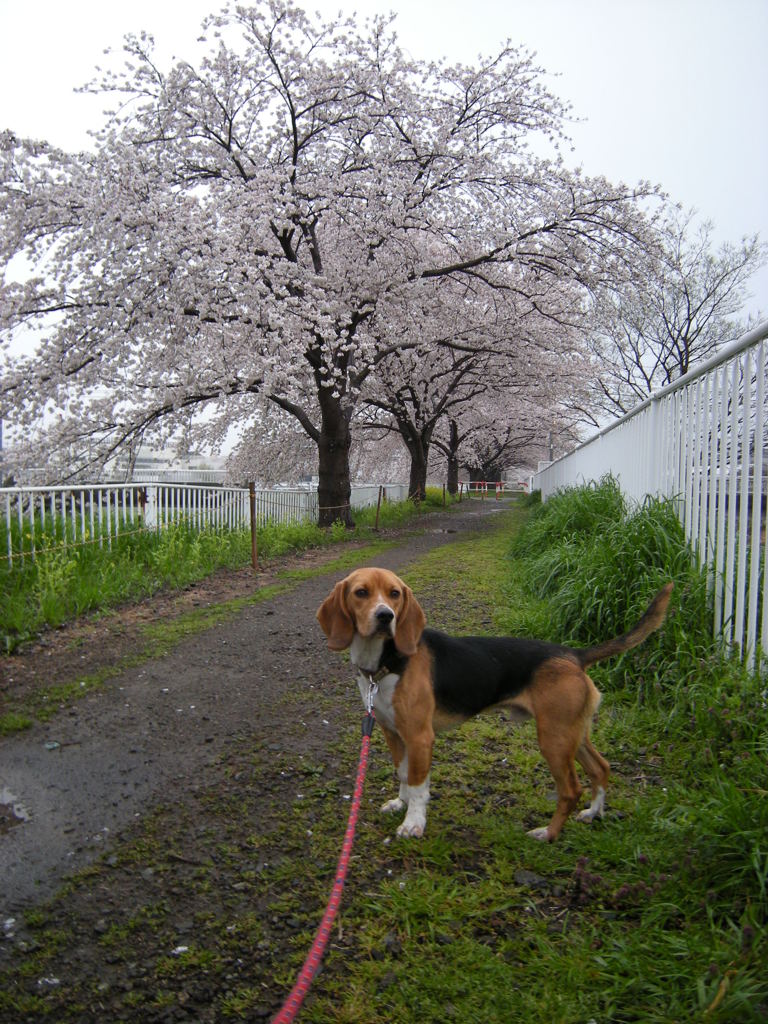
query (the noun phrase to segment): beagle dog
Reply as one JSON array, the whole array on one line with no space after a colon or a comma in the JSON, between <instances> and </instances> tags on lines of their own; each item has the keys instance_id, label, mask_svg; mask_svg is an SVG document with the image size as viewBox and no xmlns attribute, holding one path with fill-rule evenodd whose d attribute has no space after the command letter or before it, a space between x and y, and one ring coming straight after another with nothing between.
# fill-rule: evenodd
<instances>
[{"instance_id":1,"label":"beagle dog","mask_svg":"<svg viewBox=\"0 0 768 1024\"><path fill-rule=\"evenodd\" d=\"M573 763L579 761L591 784L591 804L580 812L577 820L589 822L603 814L610 765L590 742L590 723L602 697L584 668L639 645L663 623L674 585L670 582L661 589L635 627L623 635L593 647L577 649L538 640L507 637L453 637L426 627L425 615L409 587L393 572L379 568L360 568L338 583L316 612L331 651L350 649L350 660L357 669L361 697L373 694L373 707L392 756L400 784L399 795L382 806L383 812L407 811L396 835L419 837L425 830L434 734L460 724L484 710L502 707L511 710L515 719L535 718L540 749L554 776L558 802L550 823L527 833L538 840L553 841L578 804L582 790Z\"/></svg>"}]
</instances>

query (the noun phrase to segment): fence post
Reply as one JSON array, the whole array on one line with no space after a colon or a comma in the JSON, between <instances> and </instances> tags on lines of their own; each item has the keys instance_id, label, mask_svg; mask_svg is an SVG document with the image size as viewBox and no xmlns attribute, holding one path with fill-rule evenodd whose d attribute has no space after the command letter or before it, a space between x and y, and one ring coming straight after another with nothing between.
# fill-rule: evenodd
<instances>
[{"instance_id":1,"label":"fence post","mask_svg":"<svg viewBox=\"0 0 768 1024\"><path fill-rule=\"evenodd\" d=\"M378 532L379 526L379 515L382 498L383 487L381 484L379 487L376 514L374 530Z\"/></svg>"},{"instance_id":2,"label":"fence post","mask_svg":"<svg viewBox=\"0 0 768 1024\"><path fill-rule=\"evenodd\" d=\"M250 482L249 487L250 519L251 533L251 558L253 570L257 570L258 564L257 539L256 518L256 505L255 482Z\"/></svg>"},{"instance_id":3,"label":"fence post","mask_svg":"<svg viewBox=\"0 0 768 1024\"><path fill-rule=\"evenodd\" d=\"M157 486L151 485L146 485L144 489L145 495L143 504L145 528L156 528L158 525L158 490Z\"/></svg>"},{"instance_id":4,"label":"fence post","mask_svg":"<svg viewBox=\"0 0 768 1024\"><path fill-rule=\"evenodd\" d=\"M442 488L442 502L444 508L446 505L446 485L447 484L443 483Z\"/></svg>"}]
</instances>

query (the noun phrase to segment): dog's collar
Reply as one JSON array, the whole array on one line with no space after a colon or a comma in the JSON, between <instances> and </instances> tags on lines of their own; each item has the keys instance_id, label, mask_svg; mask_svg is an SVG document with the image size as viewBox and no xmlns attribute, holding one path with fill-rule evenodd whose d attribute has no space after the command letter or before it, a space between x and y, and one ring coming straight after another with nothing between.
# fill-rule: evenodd
<instances>
[{"instance_id":1,"label":"dog's collar","mask_svg":"<svg viewBox=\"0 0 768 1024\"><path fill-rule=\"evenodd\" d=\"M369 680L373 684L377 684L390 673L399 674L402 670L396 648L391 638L378 637L380 638L370 638L359 643L353 642L351 653L351 662L364 679Z\"/></svg>"},{"instance_id":2,"label":"dog's collar","mask_svg":"<svg viewBox=\"0 0 768 1024\"><path fill-rule=\"evenodd\" d=\"M386 665L381 665L376 671L358 666L355 667L362 678L371 686L376 686L388 675L392 673Z\"/></svg>"},{"instance_id":3,"label":"dog's collar","mask_svg":"<svg viewBox=\"0 0 768 1024\"><path fill-rule=\"evenodd\" d=\"M374 663L377 667L372 667L352 661L352 664L365 680L369 680L372 685L376 685L388 675L401 675L404 669L408 659L399 653L392 639L387 639L379 654L378 660ZM357 652L363 662L365 654Z\"/></svg>"},{"instance_id":4,"label":"dog's collar","mask_svg":"<svg viewBox=\"0 0 768 1024\"><path fill-rule=\"evenodd\" d=\"M363 695L366 709L370 717L373 712L375 698L379 688L379 683L385 676L389 674L389 669L382 665L375 672L371 672L358 668L363 679L367 680L368 686L367 695Z\"/></svg>"},{"instance_id":5,"label":"dog's collar","mask_svg":"<svg viewBox=\"0 0 768 1024\"><path fill-rule=\"evenodd\" d=\"M386 676L390 674L390 669L385 665L381 665L375 672L371 672L365 669L359 668L359 670L368 681L373 685L377 684Z\"/></svg>"}]
</instances>

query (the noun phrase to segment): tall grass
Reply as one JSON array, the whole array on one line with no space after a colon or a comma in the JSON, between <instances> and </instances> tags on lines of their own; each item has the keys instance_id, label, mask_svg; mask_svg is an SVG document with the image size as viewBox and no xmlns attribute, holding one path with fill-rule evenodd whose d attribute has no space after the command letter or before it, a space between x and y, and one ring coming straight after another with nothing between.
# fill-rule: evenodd
<instances>
[{"instance_id":1,"label":"tall grass","mask_svg":"<svg viewBox=\"0 0 768 1024\"><path fill-rule=\"evenodd\" d=\"M195 531L186 526L176 526L158 533L137 531L118 535L108 547L92 544L76 547L38 548L34 562L29 557L0 573L0 627L4 649L11 650L45 626L55 626L85 613L142 597L165 587L182 587L222 567L232 567L244 564L250 555L250 537L244 532Z\"/></svg>"},{"instance_id":2,"label":"tall grass","mask_svg":"<svg viewBox=\"0 0 768 1024\"><path fill-rule=\"evenodd\" d=\"M649 499L639 508L629 511L615 480L609 476L596 485L562 491L536 510L513 544L512 555L524 565L525 578L529 588L548 600L556 631L567 641L586 645L594 643L608 635L623 632L628 622L640 617L653 594L670 579L676 583L675 605L685 602L686 631L690 635L693 623L696 635L710 646L706 579L694 566L672 501ZM670 651L677 648L681 640L679 628L666 631Z\"/></svg>"},{"instance_id":3,"label":"tall grass","mask_svg":"<svg viewBox=\"0 0 768 1024\"><path fill-rule=\"evenodd\" d=\"M716 737L720 747L736 735L752 733L753 708L766 703L761 678L748 672L713 633L713 617L706 574L695 565L672 501L648 498L641 507L628 509L613 478L607 476L596 485L563 490L534 511L512 543L510 554L515 561L515 572L530 593L546 603L552 635L577 646L587 646L623 632L637 621L660 586L671 579L675 585L667 621L651 645L630 652L592 671L603 687L645 704L652 703L671 717L667 728L696 726L704 735Z\"/></svg>"},{"instance_id":4,"label":"tall grass","mask_svg":"<svg viewBox=\"0 0 768 1024\"><path fill-rule=\"evenodd\" d=\"M676 849L703 913L714 929L731 930L748 954L758 929L764 940L768 920L768 696L762 676L748 672L713 634L706 575L696 568L673 505L667 500L647 500L641 508L627 508L612 477L594 486L564 490L536 509L510 546L515 570L531 593L547 601L554 636L584 646L627 630L639 617L660 584L672 578L676 587L665 627L648 644L590 672L603 690L611 690L611 704L636 705L637 717L673 750L670 758L682 786L679 804L663 825L670 849Z\"/></svg>"}]
</instances>

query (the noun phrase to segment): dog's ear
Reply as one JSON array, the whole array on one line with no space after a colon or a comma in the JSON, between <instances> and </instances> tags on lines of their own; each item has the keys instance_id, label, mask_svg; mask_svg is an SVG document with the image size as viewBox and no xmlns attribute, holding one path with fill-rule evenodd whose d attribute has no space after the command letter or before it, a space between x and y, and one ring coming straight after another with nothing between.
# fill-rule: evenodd
<instances>
[{"instance_id":1,"label":"dog's ear","mask_svg":"<svg viewBox=\"0 0 768 1024\"><path fill-rule=\"evenodd\" d=\"M426 617L411 590L407 585L403 585L403 593L404 605L397 617L394 641L398 651L407 656L415 654L421 635L426 623Z\"/></svg>"},{"instance_id":2,"label":"dog's ear","mask_svg":"<svg viewBox=\"0 0 768 1024\"><path fill-rule=\"evenodd\" d=\"M317 618L321 627L328 638L328 646L331 650L340 651L349 647L354 636L355 627L346 605L345 595L346 587L346 579L336 584L332 592L323 602L317 612Z\"/></svg>"}]
</instances>

